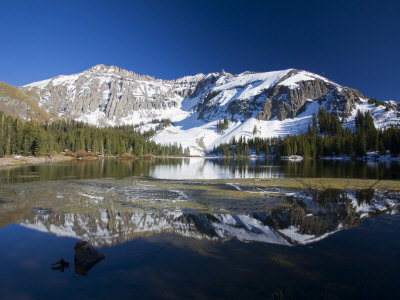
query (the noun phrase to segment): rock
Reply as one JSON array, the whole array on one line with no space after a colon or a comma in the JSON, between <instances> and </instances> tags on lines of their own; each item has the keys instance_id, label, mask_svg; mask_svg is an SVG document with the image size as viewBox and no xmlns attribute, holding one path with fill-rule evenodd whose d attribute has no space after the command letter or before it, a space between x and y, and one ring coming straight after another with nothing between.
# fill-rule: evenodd
<instances>
[{"instance_id":1,"label":"rock","mask_svg":"<svg viewBox=\"0 0 400 300\"><path fill-rule=\"evenodd\" d=\"M105 258L105 255L99 252L90 245L85 241L76 243L75 250L74 262L75 266L75 273L82 275L87 275L90 270L100 261Z\"/></svg>"}]
</instances>

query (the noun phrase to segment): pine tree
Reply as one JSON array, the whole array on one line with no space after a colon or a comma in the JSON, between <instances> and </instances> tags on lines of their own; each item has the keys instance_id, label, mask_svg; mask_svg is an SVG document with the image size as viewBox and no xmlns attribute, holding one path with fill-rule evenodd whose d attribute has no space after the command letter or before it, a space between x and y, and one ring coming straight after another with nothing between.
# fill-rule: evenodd
<instances>
[{"instance_id":1,"label":"pine tree","mask_svg":"<svg viewBox=\"0 0 400 300\"><path fill-rule=\"evenodd\" d=\"M364 129L360 129L357 133L356 135L355 142L355 154L358 156L364 156L366 155L367 145L366 137Z\"/></svg>"},{"instance_id":2,"label":"pine tree","mask_svg":"<svg viewBox=\"0 0 400 300\"><path fill-rule=\"evenodd\" d=\"M345 131L344 138L343 153L348 156L351 156L354 152L353 140L353 136L351 130L348 128L347 127Z\"/></svg>"},{"instance_id":3,"label":"pine tree","mask_svg":"<svg viewBox=\"0 0 400 300\"><path fill-rule=\"evenodd\" d=\"M257 133L258 132L257 127L255 124L253 130L253 135L256 135Z\"/></svg>"},{"instance_id":4,"label":"pine tree","mask_svg":"<svg viewBox=\"0 0 400 300\"><path fill-rule=\"evenodd\" d=\"M47 153L47 143L46 134L44 130L39 130L37 133L36 137L33 142L33 153L35 156L39 156L43 155Z\"/></svg>"},{"instance_id":5,"label":"pine tree","mask_svg":"<svg viewBox=\"0 0 400 300\"><path fill-rule=\"evenodd\" d=\"M225 116L224 119L224 129L228 128L229 122L227 116Z\"/></svg>"},{"instance_id":6,"label":"pine tree","mask_svg":"<svg viewBox=\"0 0 400 300\"><path fill-rule=\"evenodd\" d=\"M133 150L134 154L139 155L137 156L142 156L144 154L143 151L143 145L140 143L135 143ZM163 153L167 154L166 152Z\"/></svg>"},{"instance_id":7,"label":"pine tree","mask_svg":"<svg viewBox=\"0 0 400 300\"><path fill-rule=\"evenodd\" d=\"M385 147L383 142L383 138L380 138L378 144L378 150L380 155L385 155L386 153Z\"/></svg>"},{"instance_id":8,"label":"pine tree","mask_svg":"<svg viewBox=\"0 0 400 300\"><path fill-rule=\"evenodd\" d=\"M315 114L316 113L313 113L312 120L312 135L315 136L316 136L318 132L316 131L318 131L317 122L317 118Z\"/></svg>"},{"instance_id":9,"label":"pine tree","mask_svg":"<svg viewBox=\"0 0 400 300\"><path fill-rule=\"evenodd\" d=\"M244 153L245 156L249 156L250 152L249 150L249 146L248 143L246 143Z\"/></svg>"},{"instance_id":10,"label":"pine tree","mask_svg":"<svg viewBox=\"0 0 400 300\"><path fill-rule=\"evenodd\" d=\"M266 143L265 146L265 154L267 158L268 158L268 157L270 153L270 148L268 143Z\"/></svg>"}]
</instances>

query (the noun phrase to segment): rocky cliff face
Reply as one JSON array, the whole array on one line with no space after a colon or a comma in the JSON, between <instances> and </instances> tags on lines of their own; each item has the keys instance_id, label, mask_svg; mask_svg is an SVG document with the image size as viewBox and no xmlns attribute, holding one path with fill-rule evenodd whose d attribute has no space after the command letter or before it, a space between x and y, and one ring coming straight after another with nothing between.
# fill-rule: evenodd
<instances>
[{"instance_id":1,"label":"rocky cliff face","mask_svg":"<svg viewBox=\"0 0 400 300\"><path fill-rule=\"evenodd\" d=\"M97 65L86 71L75 75L61 76L24 86L24 90L36 92L40 96L39 106L45 109L55 111L62 116L98 124L133 124L153 118L169 117L175 120L181 120L189 114L195 112L198 119L208 122L228 116L233 120L244 120L254 116L261 120L269 120L276 117L282 120L295 117L304 110L310 101L317 101L324 104L327 109L343 117L350 115L356 101L365 98L359 91L342 87L318 75L293 69L281 71L261 73L246 72L238 75L234 75L224 72L183 77L176 80L163 80L148 76L144 76L112 66Z\"/></svg>"},{"instance_id":2,"label":"rocky cliff face","mask_svg":"<svg viewBox=\"0 0 400 300\"><path fill-rule=\"evenodd\" d=\"M27 90L34 91L40 96L40 106L54 110L64 117L86 121L92 123L108 124L131 123L139 123L141 119L157 117L164 111L178 107L183 96L189 93L193 84L190 77L176 82L156 79L152 77L138 75L132 72L115 67L107 67L103 65L98 65L90 69L78 74L66 76L60 76L47 80L31 84L23 87ZM141 112L137 115L133 115L132 112ZM123 119L132 116L128 121Z\"/></svg>"},{"instance_id":3,"label":"rocky cliff face","mask_svg":"<svg viewBox=\"0 0 400 300\"><path fill-rule=\"evenodd\" d=\"M307 72L292 70L286 76L282 78L278 84L265 91L266 99L257 117L261 120L268 120L274 117L278 117L281 121L287 118L294 118L300 113L305 111L307 105L311 101L318 101L319 104L324 104L327 110L341 117L346 117L350 116L352 111L355 107L355 101L366 98L358 91L350 88L342 87L319 76Z\"/></svg>"}]
</instances>

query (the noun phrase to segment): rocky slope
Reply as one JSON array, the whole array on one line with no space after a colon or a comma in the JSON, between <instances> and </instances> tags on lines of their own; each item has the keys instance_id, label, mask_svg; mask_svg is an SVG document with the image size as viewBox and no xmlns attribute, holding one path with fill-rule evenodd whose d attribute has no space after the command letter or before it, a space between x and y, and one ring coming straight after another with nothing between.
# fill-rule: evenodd
<instances>
[{"instance_id":1,"label":"rocky slope","mask_svg":"<svg viewBox=\"0 0 400 300\"><path fill-rule=\"evenodd\" d=\"M0 110L4 113L9 116L18 117L27 120L37 121L39 122L48 121L57 117L56 113L45 110L38 105L39 100L38 95L34 92L16 88L7 84L3 82L0 82Z\"/></svg>"}]
</instances>

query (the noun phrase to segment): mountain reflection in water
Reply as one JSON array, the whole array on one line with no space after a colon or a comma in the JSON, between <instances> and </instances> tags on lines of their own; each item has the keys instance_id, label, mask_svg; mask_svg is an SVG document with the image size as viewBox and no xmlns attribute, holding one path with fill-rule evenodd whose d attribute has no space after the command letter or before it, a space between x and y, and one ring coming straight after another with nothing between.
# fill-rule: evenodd
<instances>
[{"instance_id":1,"label":"mountain reflection in water","mask_svg":"<svg viewBox=\"0 0 400 300\"><path fill-rule=\"evenodd\" d=\"M250 189L233 184L224 184L209 186L203 183L186 183L165 181L137 180L128 181L104 179L61 182L25 183L23 191L18 184L12 184L3 189L4 209L14 210L16 206L20 211L14 218L4 222L18 223L26 227L60 236L71 237L85 241L96 247L111 246L130 241L138 237L145 237L160 233L170 233L192 238L222 241L234 239L245 242L260 242L290 246L315 242L341 230L357 226L366 218L381 213L397 213L400 193L396 191L372 190L307 190L275 188L271 189Z\"/></svg>"}]
</instances>

